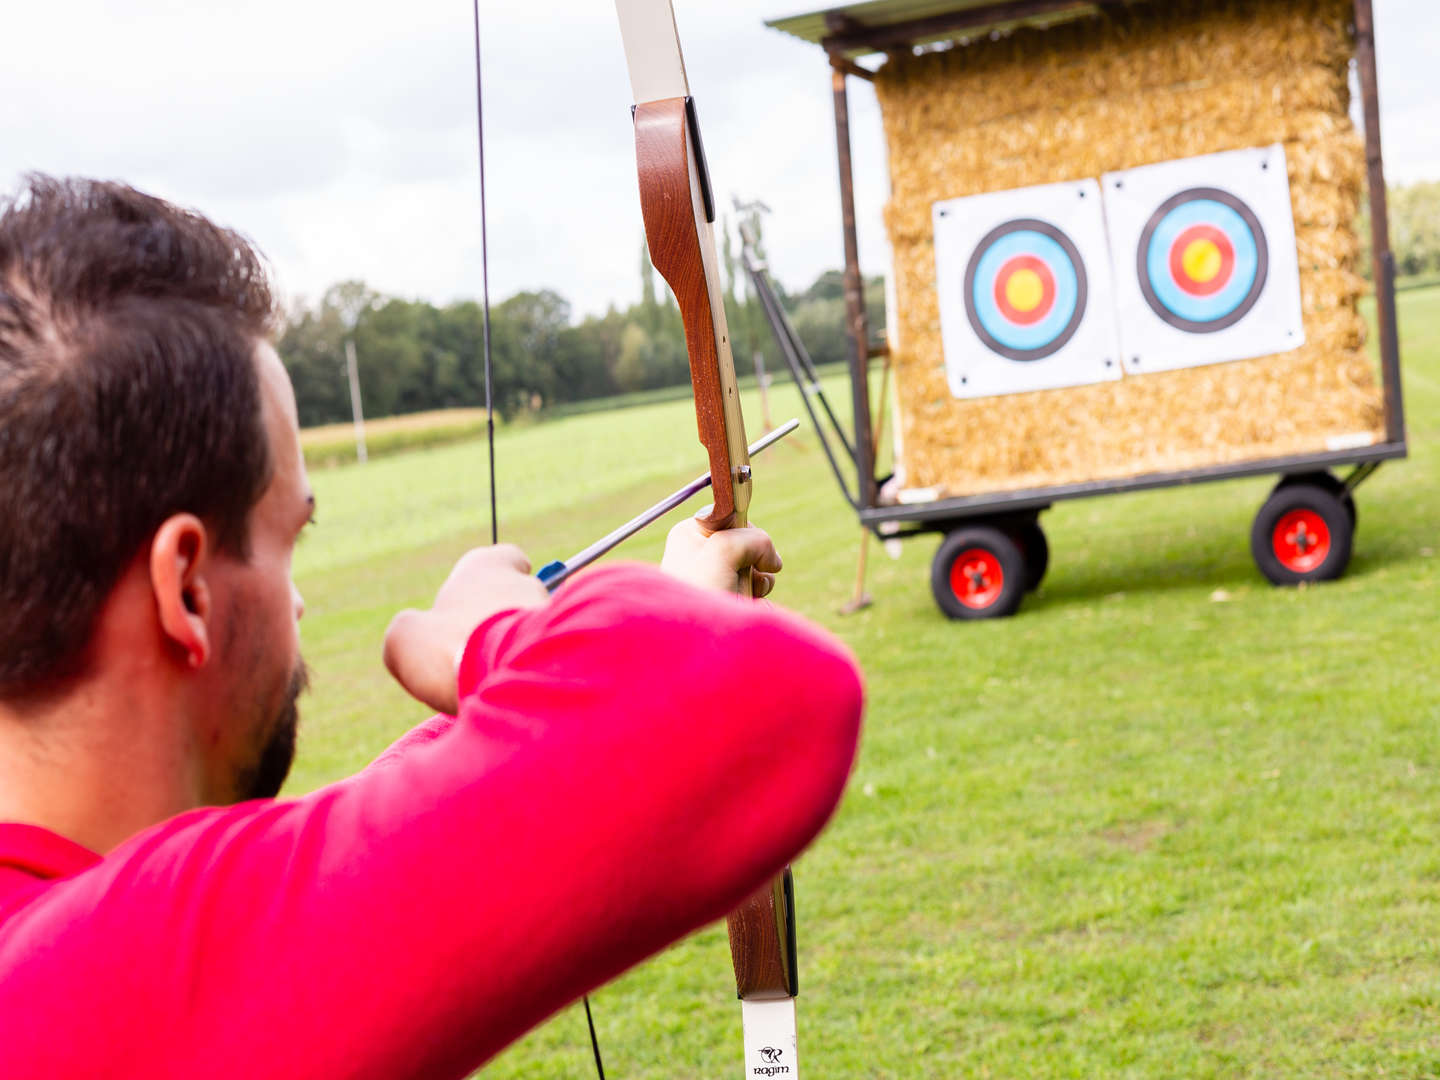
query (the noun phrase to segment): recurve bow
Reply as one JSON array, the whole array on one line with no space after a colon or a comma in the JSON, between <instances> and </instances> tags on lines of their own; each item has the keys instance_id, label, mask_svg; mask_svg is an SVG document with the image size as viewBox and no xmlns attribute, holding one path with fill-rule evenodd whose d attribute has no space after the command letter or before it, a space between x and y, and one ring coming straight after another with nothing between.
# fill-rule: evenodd
<instances>
[{"instance_id":1,"label":"recurve bow","mask_svg":"<svg viewBox=\"0 0 1440 1080\"><path fill-rule=\"evenodd\" d=\"M704 523L711 531L746 525L752 481L712 228L715 204L670 0L615 0L635 103L633 111L642 212L651 260L674 292L683 321L691 370L700 441L708 454L715 506ZM746 1076L797 1076L795 999L798 989L792 880L789 868L727 919L738 995L741 1001ZM741 583L743 593L751 591L748 572Z\"/></svg>"}]
</instances>

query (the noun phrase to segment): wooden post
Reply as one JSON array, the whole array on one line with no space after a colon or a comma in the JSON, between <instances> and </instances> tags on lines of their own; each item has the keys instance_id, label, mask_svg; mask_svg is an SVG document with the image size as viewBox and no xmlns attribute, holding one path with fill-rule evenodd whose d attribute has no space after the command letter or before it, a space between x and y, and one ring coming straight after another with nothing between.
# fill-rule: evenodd
<instances>
[{"instance_id":1,"label":"wooden post","mask_svg":"<svg viewBox=\"0 0 1440 1080\"><path fill-rule=\"evenodd\" d=\"M752 335L752 355L760 396L762 421L765 433L769 433L774 427L772 420L768 395L770 379L765 367L763 353L760 349L753 347L753 332Z\"/></svg>"},{"instance_id":2,"label":"wooden post","mask_svg":"<svg viewBox=\"0 0 1440 1080\"><path fill-rule=\"evenodd\" d=\"M347 371L352 408L358 461L363 464L368 460L364 428L364 423L356 353L353 338L347 337L345 344Z\"/></svg>"},{"instance_id":3,"label":"wooden post","mask_svg":"<svg viewBox=\"0 0 1440 1080\"><path fill-rule=\"evenodd\" d=\"M841 607L840 614L852 614L869 606L872 602L871 595L864 589L868 565L868 547L872 530L863 527L859 553L857 561L857 574L854 593L850 601ZM891 353L887 347L882 372L882 383L876 420L874 442L877 452L885 420L887 396L891 375Z\"/></svg>"},{"instance_id":4,"label":"wooden post","mask_svg":"<svg viewBox=\"0 0 1440 1080\"><path fill-rule=\"evenodd\" d=\"M863 281L859 264L851 160L846 75L842 69L833 68L832 78L845 256L844 287L847 315L847 328L852 347L851 372L854 424L854 443L858 478L857 493L861 510L875 505L874 448L868 389L869 337L863 295Z\"/></svg>"}]
</instances>

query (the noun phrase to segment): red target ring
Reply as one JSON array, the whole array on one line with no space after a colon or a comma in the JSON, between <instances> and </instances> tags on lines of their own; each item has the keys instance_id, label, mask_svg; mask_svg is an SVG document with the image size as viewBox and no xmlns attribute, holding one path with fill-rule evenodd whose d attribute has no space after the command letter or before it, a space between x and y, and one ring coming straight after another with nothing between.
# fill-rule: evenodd
<instances>
[{"instance_id":1,"label":"red target ring","mask_svg":"<svg viewBox=\"0 0 1440 1080\"><path fill-rule=\"evenodd\" d=\"M1207 224L1197 224L1184 229L1176 238L1169 253L1169 266L1173 281L1188 294L1195 296L1208 296L1217 293L1230 282L1236 262L1233 243L1221 229Z\"/></svg>"},{"instance_id":2,"label":"red target ring","mask_svg":"<svg viewBox=\"0 0 1440 1080\"><path fill-rule=\"evenodd\" d=\"M1043 260L1032 255L1022 254L1008 259L995 276L994 299L997 307L1004 318L1018 325L1033 325L1049 314L1055 303L1056 286L1053 272Z\"/></svg>"}]
</instances>

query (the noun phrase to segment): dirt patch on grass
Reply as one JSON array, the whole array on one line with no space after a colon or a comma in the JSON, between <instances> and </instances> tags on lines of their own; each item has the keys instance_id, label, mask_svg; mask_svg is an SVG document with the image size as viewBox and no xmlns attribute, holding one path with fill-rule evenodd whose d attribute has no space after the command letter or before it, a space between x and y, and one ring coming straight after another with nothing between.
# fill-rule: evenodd
<instances>
[{"instance_id":1,"label":"dirt patch on grass","mask_svg":"<svg viewBox=\"0 0 1440 1080\"><path fill-rule=\"evenodd\" d=\"M1125 823L1100 831L1101 837L1111 844L1137 853L1149 850L1159 839L1173 831L1175 825L1166 819L1140 822Z\"/></svg>"}]
</instances>

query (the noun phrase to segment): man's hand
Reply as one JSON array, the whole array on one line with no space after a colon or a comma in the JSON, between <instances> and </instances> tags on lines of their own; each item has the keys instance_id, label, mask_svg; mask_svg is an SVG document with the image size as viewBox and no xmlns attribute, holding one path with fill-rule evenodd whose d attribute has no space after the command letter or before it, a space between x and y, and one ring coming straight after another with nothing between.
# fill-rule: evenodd
<instances>
[{"instance_id":1,"label":"man's hand","mask_svg":"<svg viewBox=\"0 0 1440 1080\"><path fill-rule=\"evenodd\" d=\"M550 598L544 585L531 575L531 563L518 547L505 544L471 550L457 562L429 610L408 609L396 615L387 629L382 650L387 669L410 695L439 712L452 715L458 710L456 662L474 629L492 615L503 611L544 606Z\"/></svg>"},{"instance_id":2,"label":"man's hand","mask_svg":"<svg viewBox=\"0 0 1440 1080\"><path fill-rule=\"evenodd\" d=\"M668 536L660 569L679 579L700 587L735 593L739 592L739 572L749 567L752 572L753 595L758 599L767 595L775 588L775 574L782 569L782 562L769 536L762 529L752 526L711 533L705 530L697 519L708 514L710 508L704 508L695 518L683 520L673 527Z\"/></svg>"}]
</instances>

